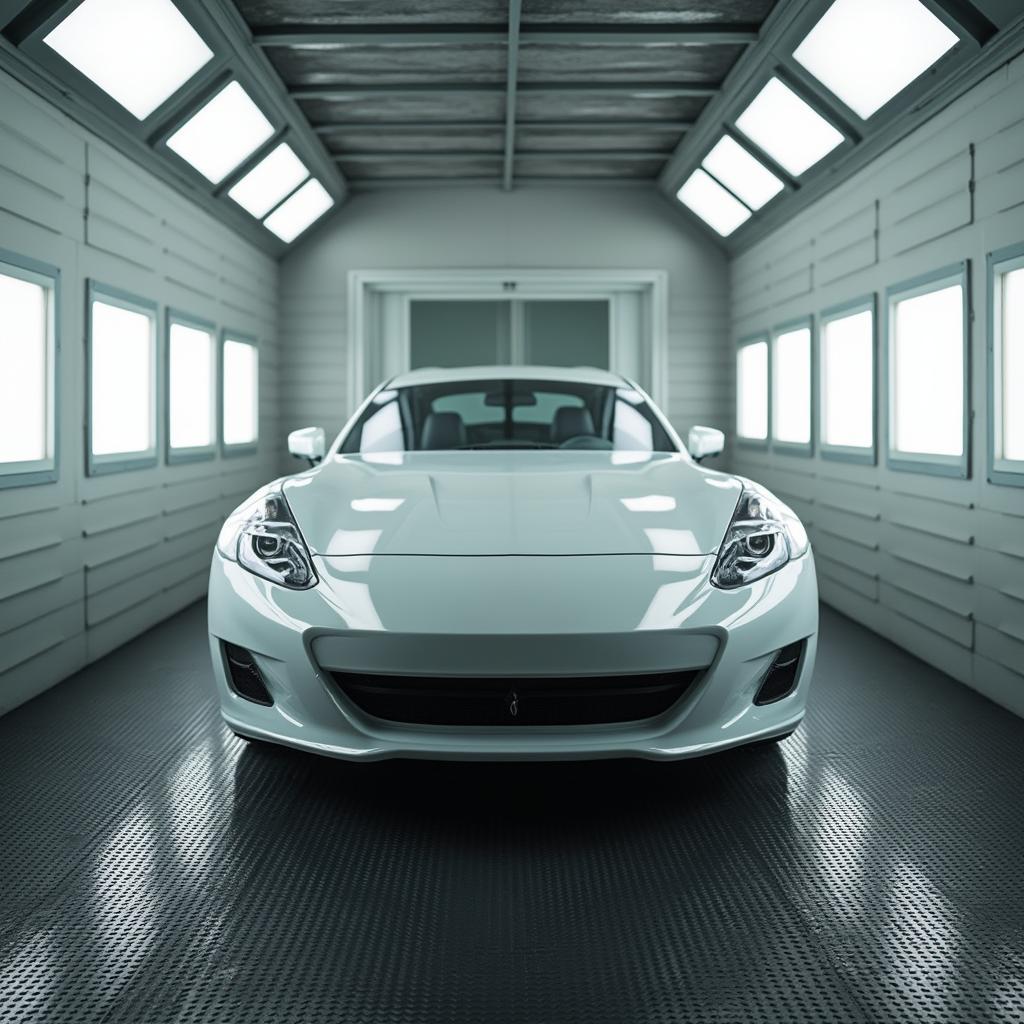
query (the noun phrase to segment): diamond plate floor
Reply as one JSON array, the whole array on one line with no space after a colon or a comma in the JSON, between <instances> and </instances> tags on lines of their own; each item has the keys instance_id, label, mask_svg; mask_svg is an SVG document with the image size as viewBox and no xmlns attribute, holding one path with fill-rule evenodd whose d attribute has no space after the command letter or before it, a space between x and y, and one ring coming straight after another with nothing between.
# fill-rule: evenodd
<instances>
[{"instance_id":1,"label":"diamond plate floor","mask_svg":"<svg viewBox=\"0 0 1024 1024\"><path fill-rule=\"evenodd\" d=\"M1024 1021L1024 722L825 608L815 692L804 728L780 748L751 749L679 764L450 765L395 762L354 766L284 751L248 749L221 727L211 697L202 605L197 605L0 720L0 1021L157 1024L384 1022L489 1024L804 1021Z\"/></svg>"}]
</instances>

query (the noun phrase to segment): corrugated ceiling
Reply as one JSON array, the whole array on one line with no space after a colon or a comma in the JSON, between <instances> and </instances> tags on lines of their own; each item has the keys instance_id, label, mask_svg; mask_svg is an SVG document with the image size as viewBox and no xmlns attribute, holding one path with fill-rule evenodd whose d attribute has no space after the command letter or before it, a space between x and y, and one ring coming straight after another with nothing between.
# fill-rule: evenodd
<instances>
[{"instance_id":1,"label":"corrugated ceiling","mask_svg":"<svg viewBox=\"0 0 1024 1024\"><path fill-rule=\"evenodd\" d=\"M394 178L471 179L501 176L505 156L508 89L510 6L507 0L412 0L384 5L356 0L238 0L237 6L287 87L338 163L347 181L356 186ZM546 178L653 179L759 30L775 0L676 0L672 2L524 0L518 22L520 36L516 54L513 162L516 181Z\"/></svg>"}]
</instances>

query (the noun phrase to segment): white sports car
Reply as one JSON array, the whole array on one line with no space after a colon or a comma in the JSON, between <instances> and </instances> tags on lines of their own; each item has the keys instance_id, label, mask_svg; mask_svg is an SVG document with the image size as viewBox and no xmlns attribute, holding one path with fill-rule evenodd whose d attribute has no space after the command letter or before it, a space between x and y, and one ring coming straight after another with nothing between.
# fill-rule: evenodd
<instances>
[{"instance_id":1,"label":"white sports car","mask_svg":"<svg viewBox=\"0 0 1024 1024\"><path fill-rule=\"evenodd\" d=\"M327 452L321 428L290 434L288 447L314 467L263 487L226 520L213 557L209 591L209 638L224 719L241 736L354 760L405 757L463 759L681 758L790 735L802 719L815 657L818 606L814 565L805 530L790 508L749 480L697 465L724 445L722 432L695 426L686 451L667 420L638 386L612 373L582 368L480 367L451 370L424 369L402 374L373 391Z\"/></svg>"}]
</instances>

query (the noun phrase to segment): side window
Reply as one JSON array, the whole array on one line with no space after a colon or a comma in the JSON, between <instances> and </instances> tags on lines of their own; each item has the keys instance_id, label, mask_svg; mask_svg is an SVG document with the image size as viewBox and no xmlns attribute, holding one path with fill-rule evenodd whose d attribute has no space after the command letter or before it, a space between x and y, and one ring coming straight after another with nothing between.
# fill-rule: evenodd
<instances>
[{"instance_id":1,"label":"side window","mask_svg":"<svg viewBox=\"0 0 1024 1024\"><path fill-rule=\"evenodd\" d=\"M167 413L168 423L167 456L169 462L182 461L213 457L216 445L216 358L215 327L171 312L168 316L167 356Z\"/></svg>"},{"instance_id":2,"label":"side window","mask_svg":"<svg viewBox=\"0 0 1024 1024\"><path fill-rule=\"evenodd\" d=\"M89 294L88 335L88 387L89 429L88 470L91 475L148 467L156 464L156 306L146 301L91 282Z\"/></svg>"},{"instance_id":3,"label":"side window","mask_svg":"<svg viewBox=\"0 0 1024 1024\"><path fill-rule=\"evenodd\" d=\"M616 398L614 406L613 433L613 446L615 450L630 450L651 451L655 449L653 424L637 408L620 398Z\"/></svg>"},{"instance_id":4,"label":"side window","mask_svg":"<svg viewBox=\"0 0 1024 1024\"><path fill-rule=\"evenodd\" d=\"M798 454L810 454L812 441L811 327L809 321L778 329L773 335L771 359L771 409L773 449Z\"/></svg>"},{"instance_id":5,"label":"side window","mask_svg":"<svg viewBox=\"0 0 1024 1024\"><path fill-rule=\"evenodd\" d=\"M823 313L819 338L820 396L820 442L823 457L874 463L875 357L875 305L872 297Z\"/></svg>"},{"instance_id":6,"label":"side window","mask_svg":"<svg viewBox=\"0 0 1024 1024\"><path fill-rule=\"evenodd\" d=\"M769 383L768 342L763 338L742 342L737 351L737 389L736 426L738 438L746 441L767 443L768 433Z\"/></svg>"},{"instance_id":7,"label":"side window","mask_svg":"<svg viewBox=\"0 0 1024 1024\"><path fill-rule=\"evenodd\" d=\"M255 448L258 438L259 409L258 404L258 349L254 341L243 336L228 333L224 337L222 348L222 436L225 453L249 451Z\"/></svg>"},{"instance_id":8,"label":"side window","mask_svg":"<svg viewBox=\"0 0 1024 1024\"><path fill-rule=\"evenodd\" d=\"M56 479L56 317L59 271L29 260L15 262L0 255L0 410L0 487L49 482Z\"/></svg>"},{"instance_id":9,"label":"side window","mask_svg":"<svg viewBox=\"0 0 1024 1024\"><path fill-rule=\"evenodd\" d=\"M966 263L888 290L889 463L892 468L967 477L966 365L967 359Z\"/></svg>"},{"instance_id":10,"label":"side window","mask_svg":"<svg viewBox=\"0 0 1024 1024\"><path fill-rule=\"evenodd\" d=\"M990 321L992 332L990 351L990 438L989 477L991 482L1024 486L1024 245L990 255L989 262Z\"/></svg>"},{"instance_id":11,"label":"side window","mask_svg":"<svg viewBox=\"0 0 1024 1024\"><path fill-rule=\"evenodd\" d=\"M347 437L343 449L348 454L359 453L400 452L405 450L406 446L397 390L385 390L377 394L370 405L362 414L360 422Z\"/></svg>"}]
</instances>

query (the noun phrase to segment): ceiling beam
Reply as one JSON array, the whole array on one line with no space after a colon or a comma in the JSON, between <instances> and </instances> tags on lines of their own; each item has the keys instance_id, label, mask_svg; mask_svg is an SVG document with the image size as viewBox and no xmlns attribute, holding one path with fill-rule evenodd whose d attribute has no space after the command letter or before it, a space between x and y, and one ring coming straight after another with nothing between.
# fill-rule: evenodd
<instances>
[{"instance_id":1,"label":"ceiling beam","mask_svg":"<svg viewBox=\"0 0 1024 1024\"><path fill-rule=\"evenodd\" d=\"M284 47L339 48L356 46L499 45L506 43L508 36L507 27L502 25L457 25L391 26L386 25L354 25L343 28L324 25L298 25L254 31L253 40L260 47ZM557 26L521 25L520 42L525 45L744 45L756 42L759 27L752 24L720 25L652 25L612 23Z\"/></svg>"},{"instance_id":2,"label":"ceiling beam","mask_svg":"<svg viewBox=\"0 0 1024 1024\"><path fill-rule=\"evenodd\" d=\"M521 8L521 0L509 0L509 14L507 56L506 97L502 183L503 190L510 191L512 186L514 162L519 43Z\"/></svg>"},{"instance_id":3,"label":"ceiling beam","mask_svg":"<svg viewBox=\"0 0 1024 1024\"><path fill-rule=\"evenodd\" d=\"M290 87L289 94L295 100L326 99L341 99L371 95L393 96L398 95L421 96L426 93L437 94L491 95L505 92L506 83L502 82L439 82L427 80L415 83L363 83L348 85L307 85ZM710 98L718 93L718 85L677 85L661 82L577 82L518 82L518 92L555 92L571 94L643 94L645 98Z\"/></svg>"},{"instance_id":4,"label":"ceiling beam","mask_svg":"<svg viewBox=\"0 0 1024 1024\"><path fill-rule=\"evenodd\" d=\"M360 151L334 154L335 161L341 163L359 163L404 160L443 160L447 162L469 162L485 160L505 160L505 151L492 150L478 151L456 150L382 150L378 151ZM533 149L516 151L516 159L544 158L567 159L638 160L666 160L672 153L663 150L637 151L623 149Z\"/></svg>"},{"instance_id":5,"label":"ceiling beam","mask_svg":"<svg viewBox=\"0 0 1024 1024\"><path fill-rule=\"evenodd\" d=\"M366 191L428 186L432 188L446 187L459 188L478 186L493 188L494 175L467 174L463 175L430 175L347 178L351 187ZM563 176L520 174L516 175L519 182L528 182L532 185L542 185L576 189L588 187L632 189L651 193L651 178L621 177L609 175L582 175L578 173Z\"/></svg>"},{"instance_id":6,"label":"ceiling beam","mask_svg":"<svg viewBox=\"0 0 1024 1024\"><path fill-rule=\"evenodd\" d=\"M318 123L312 127L319 136L349 131L354 132L381 130L392 131L406 131L416 134L427 134L449 131L471 130L476 132L491 130L497 132L503 129L504 121L474 120L434 121L422 119L413 121L345 121ZM686 132L694 122L649 119L577 120L555 121L517 119L517 129L539 129L555 131L610 131L663 132L673 134Z\"/></svg>"}]
</instances>

